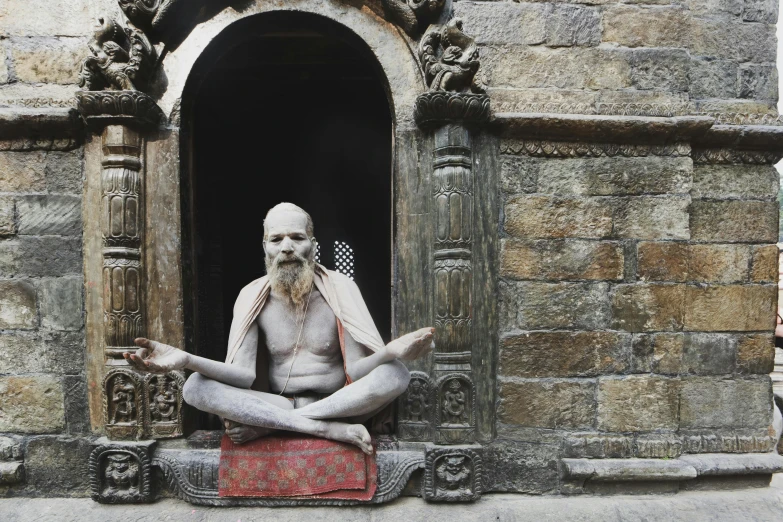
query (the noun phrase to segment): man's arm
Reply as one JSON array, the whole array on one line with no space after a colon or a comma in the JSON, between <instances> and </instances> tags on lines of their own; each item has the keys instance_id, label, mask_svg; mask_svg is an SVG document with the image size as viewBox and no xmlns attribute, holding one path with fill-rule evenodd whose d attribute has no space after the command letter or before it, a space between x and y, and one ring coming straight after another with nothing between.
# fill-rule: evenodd
<instances>
[{"instance_id":1,"label":"man's arm","mask_svg":"<svg viewBox=\"0 0 783 522\"><path fill-rule=\"evenodd\" d=\"M398 359L407 360L414 360L431 351L434 328L424 328L405 335L391 342L384 347L368 356L370 350L354 340L346 329L345 334L346 371L353 382L363 377L379 366ZM403 364L398 362L394 364Z\"/></svg>"}]
</instances>

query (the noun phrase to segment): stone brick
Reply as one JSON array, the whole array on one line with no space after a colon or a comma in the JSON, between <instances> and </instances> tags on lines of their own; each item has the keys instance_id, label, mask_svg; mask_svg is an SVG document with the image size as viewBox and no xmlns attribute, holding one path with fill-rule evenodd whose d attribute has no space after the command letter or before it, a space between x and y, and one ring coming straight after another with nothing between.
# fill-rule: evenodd
<instances>
[{"instance_id":1,"label":"stone brick","mask_svg":"<svg viewBox=\"0 0 783 522\"><path fill-rule=\"evenodd\" d=\"M686 290L684 285L633 284L635 285L618 285L615 289L612 301L612 328L622 330L634 332L655 331L673 331L682 329Z\"/></svg>"},{"instance_id":2,"label":"stone brick","mask_svg":"<svg viewBox=\"0 0 783 522\"><path fill-rule=\"evenodd\" d=\"M28 485L38 492L44 492L48 495L57 496L88 497L90 493L89 474L87 468L89 456L91 450L90 439L82 437L77 438L57 437L36 437L28 442L25 460L25 465Z\"/></svg>"},{"instance_id":3,"label":"stone brick","mask_svg":"<svg viewBox=\"0 0 783 522\"><path fill-rule=\"evenodd\" d=\"M690 189L692 162L690 158L650 156L641 158L626 158L622 157L600 158L544 159L538 166L537 172L538 192L554 195L595 196L628 195L687 194Z\"/></svg>"},{"instance_id":4,"label":"stone brick","mask_svg":"<svg viewBox=\"0 0 783 522\"><path fill-rule=\"evenodd\" d=\"M772 372L774 365L775 352L774 343L774 334L758 334L739 336L737 344L737 369L740 374L756 374L765 375Z\"/></svg>"},{"instance_id":5,"label":"stone brick","mask_svg":"<svg viewBox=\"0 0 783 522\"><path fill-rule=\"evenodd\" d=\"M736 242L754 242L773 243L777 241L778 235L778 202L747 201L711 201L693 200L691 207L691 216L690 223L691 239L695 241Z\"/></svg>"},{"instance_id":6,"label":"stone brick","mask_svg":"<svg viewBox=\"0 0 783 522\"><path fill-rule=\"evenodd\" d=\"M0 84L7 84L9 80L9 72L5 58L7 54L6 46L4 42L0 42Z\"/></svg>"},{"instance_id":7,"label":"stone brick","mask_svg":"<svg viewBox=\"0 0 783 522\"><path fill-rule=\"evenodd\" d=\"M0 34L15 36L40 36L59 35L78 36L90 34L94 31L93 22L95 13L96 2L92 0L6 0L0 4L0 17L3 21Z\"/></svg>"},{"instance_id":8,"label":"stone brick","mask_svg":"<svg viewBox=\"0 0 783 522\"><path fill-rule=\"evenodd\" d=\"M637 334L633 335L632 356L632 372L637 373L653 373L667 375L676 375L680 373L685 340L684 334L678 333L657 333L655 334Z\"/></svg>"},{"instance_id":9,"label":"stone brick","mask_svg":"<svg viewBox=\"0 0 783 522\"><path fill-rule=\"evenodd\" d=\"M29 83L77 84L81 61L85 58L86 41L82 38L31 37L31 38L16 38L12 40L12 55L15 74L19 81Z\"/></svg>"},{"instance_id":10,"label":"stone brick","mask_svg":"<svg viewBox=\"0 0 783 522\"><path fill-rule=\"evenodd\" d=\"M77 275L81 275L82 259L80 238L73 238L52 236L43 238L27 236L17 239L0 241L0 277L10 277L31 276L35 277Z\"/></svg>"},{"instance_id":11,"label":"stone brick","mask_svg":"<svg viewBox=\"0 0 783 522\"><path fill-rule=\"evenodd\" d=\"M765 245L763 246L751 246L751 253L752 259L750 273L750 281L757 283L776 283L778 278L779 248L775 245Z\"/></svg>"},{"instance_id":12,"label":"stone brick","mask_svg":"<svg viewBox=\"0 0 783 522\"><path fill-rule=\"evenodd\" d=\"M619 200L615 209L613 236L618 238L639 239L690 239L688 208L691 199L687 197L634 197Z\"/></svg>"},{"instance_id":13,"label":"stone brick","mask_svg":"<svg viewBox=\"0 0 783 522\"><path fill-rule=\"evenodd\" d=\"M667 429L678 429L679 383L677 379L649 376L630 376L622 378L599 378L598 387L597 429L615 432L644 431Z\"/></svg>"},{"instance_id":14,"label":"stone brick","mask_svg":"<svg viewBox=\"0 0 783 522\"><path fill-rule=\"evenodd\" d=\"M464 31L474 37L478 43L484 44L488 43L534 45L543 43L546 37L545 22L551 11L551 6L545 4L525 3L521 4L505 3L488 3L454 2L454 14L463 20Z\"/></svg>"},{"instance_id":15,"label":"stone brick","mask_svg":"<svg viewBox=\"0 0 783 522\"><path fill-rule=\"evenodd\" d=\"M62 430L64 426L64 399L61 380L57 377L49 375L36 375L34 376L14 376L0 377L0 395L3 399L0 403L0 432L27 433L53 433Z\"/></svg>"},{"instance_id":16,"label":"stone brick","mask_svg":"<svg viewBox=\"0 0 783 522\"><path fill-rule=\"evenodd\" d=\"M775 24L778 19L778 15L779 3L775 0L745 0L742 12L742 20L750 22L759 22L771 24Z\"/></svg>"},{"instance_id":17,"label":"stone brick","mask_svg":"<svg viewBox=\"0 0 783 522\"><path fill-rule=\"evenodd\" d=\"M536 191L538 172L541 164L539 159L535 158L516 157L504 156L501 161L501 187L504 192L513 194L524 193L531 193Z\"/></svg>"},{"instance_id":18,"label":"stone brick","mask_svg":"<svg viewBox=\"0 0 783 522\"><path fill-rule=\"evenodd\" d=\"M529 494L543 494L556 492L559 482L559 457L560 451L559 444L550 443L546 444L536 441L499 440L485 447L482 464L493 472L484 474L484 483L487 490L502 492L509 492Z\"/></svg>"},{"instance_id":19,"label":"stone brick","mask_svg":"<svg viewBox=\"0 0 783 522\"><path fill-rule=\"evenodd\" d=\"M645 90L659 90L675 92L686 92L689 88L689 73L691 62L688 52L683 49L638 49L631 54L631 78L634 88Z\"/></svg>"},{"instance_id":20,"label":"stone brick","mask_svg":"<svg viewBox=\"0 0 783 522\"><path fill-rule=\"evenodd\" d=\"M89 433L91 426L89 409L83 406L88 403L87 388L84 376L80 375L68 375L63 378L63 384L65 400L64 405L65 413L66 431L70 434L85 434Z\"/></svg>"},{"instance_id":21,"label":"stone brick","mask_svg":"<svg viewBox=\"0 0 783 522\"><path fill-rule=\"evenodd\" d=\"M600 16L596 8L570 5L554 4L551 12L546 19L546 45L553 47L574 46L597 46L601 41Z\"/></svg>"},{"instance_id":22,"label":"stone brick","mask_svg":"<svg viewBox=\"0 0 783 522\"><path fill-rule=\"evenodd\" d=\"M683 3L688 6L693 16L713 16L720 13L735 15L740 15L743 8L743 0L687 0Z\"/></svg>"},{"instance_id":23,"label":"stone brick","mask_svg":"<svg viewBox=\"0 0 783 522\"><path fill-rule=\"evenodd\" d=\"M698 18L691 19L690 48L691 55L733 60L740 62L774 62L776 54L776 43L775 26L743 22L720 17Z\"/></svg>"},{"instance_id":24,"label":"stone brick","mask_svg":"<svg viewBox=\"0 0 783 522\"><path fill-rule=\"evenodd\" d=\"M13 199L2 197L0 197L0 238L10 236L16 234L17 230L15 216L15 204Z\"/></svg>"},{"instance_id":25,"label":"stone brick","mask_svg":"<svg viewBox=\"0 0 783 522\"><path fill-rule=\"evenodd\" d=\"M79 330L83 325L83 277L67 277L63 278L43 279L40 284L40 295L41 327L59 330Z\"/></svg>"},{"instance_id":26,"label":"stone brick","mask_svg":"<svg viewBox=\"0 0 783 522\"><path fill-rule=\"evenodd\" d=\"M573 328L589 330L605 328L609 324L610 310L607 283L572 283L504 282L501 286L501 316L503 325L506 330L517 328L527 330L557 328Z\"/></svg>"},{"instance_id":27,"label":"stone brick","mask_svg":"<svg viewBox=\"0 0 783 522\"><path fill-rule=\"evenodd\" d=\"M81 373L85 367L84 361L85 355L85 335L83 331L74 332L50 331L41 334L46 350L46 366L48 372L65 375L72 375Z\"/></svg>"},{"instance_id":28,"label":"stone brick","mask_svg":"<svg viewBox=\"0 0 783 522\"><path fill-rule=\"evenodd\" d=\"M83 188L82 177L82 165L83 149L78 149L73 151L63 152L56 151L50 152L46 155L45 164L45 169L46 187L50 193L69 193L81 196Z\"/></svg>"},{"instance_id":29,"label":"stone brick","mask_svg":"<svg viewBox=\"0 0 783 522\"><path fill-rule=\"evenodd\" d=\"M679 6L651 7L639 7L619 4L607 7L603 12L603 42L612 42L629 47L664 47L687 48L689 41L689 29L690 13L686 10Z\"/></svg>"},{"instance_id":30,"label":"stone brick","mask_svg":"<svg viewBox=\"0 0 783 522\"><path fill-rule=\"evenodd\" d=\"M765 428L769 426L772 418L772 392L769 378L765 376L752 379L722 379L706 377L683 377L680 404L680 427L685 428Z\"/></svg>"},{"instance_id":31,"label":"stone brick","mask_svg":"<svg viewBox=\"0 0 783 522\"><path fill-rule=\"evenodd\" d=\"M617 242L605 242L578 240L503 240L501 247L501 275L514 279L526 279L561 280L565 279L592 280L619 280L623 278L624 268L623 246Z\"/></svg>"},{"instance_id":32,"label":"stone brick","mask_svg":"<svg viewBox=\"0 0 783 522\"><path fill-rule=\"evenodd\" d=\"M482 68L494 88L544 88L575 89L623 89L631 86L630 76L631 72L627 53L616 49L590 48L553 48L534 46L529 47L500 47L484 48L482 52Z\"/></svg>"},{"instance_id":33,"label":"stone brick","mask_svg":"<svg viewBox=\"0 0 783 522\"><path fill-rule=\"evenodd\" d=\"M693 172L693 185L691 193L693 198L727 199L774 199L777 195L779 188L779 175L774 166L768 165L698 165Z\"/></svg>"},{"instance_id":34,"label":"stone brick","mask_svg":"<svg viewBox=\"0 0 783 522\"><path fill-rule=\"evenodd\" d=\"M694 99L705 98L735 98L738 93L738 66L735 61L706 58L693 58L689 76L690 82L689 92Z\"/></svg>"},{"instance_id":35,"label":"stone brick","mask_svg":"<svg viewBox=\"0 0 783 522\"><path fill-rule=\"evenodd\" d=\"M612 208L609 202L598 199L553 197L536 195L534 196L519 196L510 198L505 207L505 220L504 227L507 233L512 236L526 238L561 238L565 237L588 238L599 238L608 237L612 231Z\"/></svg>"},{"instance_id":36,"label":"stone brick","mask_svg":"<svg viewBox=\"0 0 783 522\"><path fill-rule=\"evenodd\" d=\"M688 287L686 291L686 302L684 318L684 329L692 331L760 331L771 330L774 326L777 298L777 288L773 285L754 285L750 286L734 286Z\"/></svg>"},{"instance_id":37,"label":"stone brick","mask_svg":"<svg viewBox=\"0 0 783 522\"><path fill-rule=\"evenodd\" d=\"M750 249L743 245L727 245L695 244L689 246L689 281L708 283L730 283L747 281L750 258Z\"/></svg>"},{"instance_id":38,"label":"stone brick","mask_svg":"<svg viewBox=\"0 0 783 522\"><path fill-rule=\"evenodd\" d=\"M575 433L568 436L564 441L564 457L577 458L629 458L633 456L633 438L628 436L614 435L608 435L600 433Z\"/></svg>"},{"instance_id":39,"label":"stone brick","mask_svg":"<svg viewBox=\"0 0 783 522\"><path fill-rule=\"evenodd\" d=\"M28 196L19 198L17 202L19 235L81 235L81 198L77 196L63 195L51 195L49 196Z\"/></svg>"},{"instance_id":40,"label":"stone brick","mask_svg":"<svg viewBox=\"0 0 783 522\"><path fill-rule=\"evenodd\" d=\"M737 353L737 342L734 336L722 334L692 333L694 334L686 334L683 353L681 374L709 375L732 374L735 368Z\"/></svg>"},{"instance_id":41,"label":"stone brick","mask_svg":"<svg viewBox=\"0 0 783 522\"><path fill-rule=\"evenodd\" d=\"M0 329L26 329L35 328L38 324L38 316L36 306L36 294L35 287L30 282L15 280L0 280Z\"/></svg>"},{"instance_id":42,"label":"stone brick","mask_svg":"<svg viewBox=\"0 0 783 522\"><path fill-rule=\"evenodd\" d=\"M585 380L555 381L551 380L509 381L504 380L500 384L499 394L500 398L499 421L529 427L569 429L593 428L595 416L595 380Z\"/></svg>"},{"instance_id":43,"label":"stone brick","mask_svg":"<svg viewBox=\"0 0 783 522\"><path fill-rule=\"evenodd\" d=\"M45 188L44 168L45 158L45 152L40 151L28 152L6 152L0 152L0 192L42 192Z\"/></svg>"},{"instance_id":44,"label":"stone brick","mask_svg":"<svg viewBox=\"0 0 783 522\"><path fill-rule=\"evenodd\" d=\"M739 68L740 77L739 90L739 96L742 98L747 98L778 101L778 75L776 65L770 65L742 64Z\"/></svg>"},{"instance_id":45,"label":"stone brick","mask_svg":"<svg viewBox=\"0 0 783 522\"><path fill-rule=\"evenodd\" d=\"M500 373L505 376L522 377L574 377L595 376L601 374L622 373L628 368L630 356L630 335L611 332L532 332L508 337L501 340Z\"/></svg>"},{"instance_id":46,"label":"stone brick","mask_svg":"<svg viewBox=\"0 0 783 522\"><path fill-rule=\"evenodd\" d=\"M38 373L46 371L45 347L37 336L12 333L0 334L0 374L33 373Z\"/></svg>"},{"instance_id":47,"label":"stone brick","mask_svg":"<svg viewBox=\"0 0 783 522\"><path fill-rule=\"evenodd\" d=\"M689 280L689 260L690 254L689 245L685 243L663 242L639 242L637 248L637 269L638 277L643 281L661 281L684 282Z\"/></svg>"}]
</instances>

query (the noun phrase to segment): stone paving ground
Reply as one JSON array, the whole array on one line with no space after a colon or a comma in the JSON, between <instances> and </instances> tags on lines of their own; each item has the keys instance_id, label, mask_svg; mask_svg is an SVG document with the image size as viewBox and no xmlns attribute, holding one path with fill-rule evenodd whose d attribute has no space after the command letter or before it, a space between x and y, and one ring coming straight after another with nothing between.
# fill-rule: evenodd
<instances>
[{"instance_id":1,"label":"stone paving ground","mask_svg":"<svg viewBox=\"0 0 783 522\"><path fill-rule=\"evenodd\" d=\"M418 522L494 521L499 522L547 521L613 522L617 521L758 522L783 522L783 473L775 476L771 488L729 491L685 492L674 495L652 496L576 497L536 497L506 494L487 495L475 504L429 504L417 498L403 498L384 506L349 508L203 508L175 500L163 500L153 504L132 506L126 505L108 506L98 504L89 499L0 499L0 522L150 522L154 521L189 522L249 522L254 521L295 522L322 522L336 520L343 522Z\"/></svg>"}]
</instances>

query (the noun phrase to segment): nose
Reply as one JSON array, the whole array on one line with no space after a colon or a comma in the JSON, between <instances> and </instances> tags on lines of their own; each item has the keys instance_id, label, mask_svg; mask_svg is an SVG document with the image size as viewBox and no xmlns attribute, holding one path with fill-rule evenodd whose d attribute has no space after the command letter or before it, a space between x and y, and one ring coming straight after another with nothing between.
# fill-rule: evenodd
<instances>
[{"instance_id":1,"label":"nose","mask_svg":"<svg viewBox=\"0 0 783 522\"><path fill-rule=\"evenodd\" d=\"M281 251L285 253L292 253L294 249L293 248L293 243L291 239L287 237L285 237L281 243Z\"/></svg>"}]
</instances>

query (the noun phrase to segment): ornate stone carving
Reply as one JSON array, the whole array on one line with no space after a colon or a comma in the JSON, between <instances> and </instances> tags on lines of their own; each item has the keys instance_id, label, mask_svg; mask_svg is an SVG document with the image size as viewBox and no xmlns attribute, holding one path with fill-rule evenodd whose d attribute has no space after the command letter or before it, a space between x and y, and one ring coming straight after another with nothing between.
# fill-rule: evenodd
<instances>
[{"instance_id":1,"label":"ornate stone carving","mask_svg":"<svg viewBox=\"0 0 783 522\"><path fill-rule=\"evenodd\" d=\"M669 145L646 145L602 143L550 141L515 139L502 139L500 145L500 154L523 155L537 157L572 158L579 157L634 157L657 156L687 157L691 155L691 147L686 143L677 143Z\"/></svg>"},{"instance_id":2,"label":"ornate stone carving","mask_svg":"<svg viewBox=\"0 0 783 522\"><path fill-rule=\"evenodd\" d=\"M118 0L119 6L128 18L134 25L147 31L160 31L165 25L167 15L173 12L174 8L177 4L182 3L182 0Z\"/></svg>"},{"instance_id":3,"label":"ornate stone carving","mask_svg":"<svg viewBox=\"0 0 783 522\"><path fill-rule=\"evenodd\" d=\"M448 374L439 378L435 383L437 408L434 413L435 441L440 444L456 444L473 442L475 438L475 387L470 376L466 374Z\"/></svg>"},{"instance_id":4,"label":"ornate stone carving","mask_svg":"<svg viewBox=\"0 0 783 522\"><path fill-rule=\"evenodd\" d=\"M465 124L479 124L488 122L491 116L490 105L490 99L486 94L464 93L428 92L417 97L414 116L416 123L423 127L429 127L448 122L461 122Z\"/></svg>"},{"instance_id":5,"label":"ornate stone carving","mask_svg":"<svg viewBox=\"0 0 783 522\"><path fill-rule=\"evenodd\" d=\"M482 481L482 461L479 448L435 448L427 451L425 465L423 495L427 500L438 501L473 501L479 498L483 490Z\"/></svg>"},{"instance_id":6,"label":"ornate stone carving","mask_svg":"<svg viewBox=\"0 0 783 522\"><path fill-rule=\"evenodd\" d=\"M140 439L143 434L143 388L141 379L137 374L128 368L117 367L109 371L103 380L104 402L104 413L106 433L113 439Z\"/></svg>"},{"instance_id":7,"label":"ornate stone carving","mask_svg":"<svg viewBox=\"0 0 783 522\"><path fill-rule=\"evenodd\" d=\"M432 401L432 388L429 376L425 372L413 371L406 393L401 396L398 401L399 409L398 427L397 431L400 438L406 440L426 441L431 439L430 426L433 406Z\"/></svg>"},{"instance_id":8,"label":"ornate stone carving","mask_svg":"<svg viewBox=\"0 0 783 522\"><path fill-rule=\"evenodd\" d=\"M419 55L424 72L429 91L468 92L483 93L485 89L484 81L478 73L480 65L479 54L479 49L474 40L462 31L462 19L455 18L443 25L433 25L429 27L423 36L418 49Z\"/></svg>"},{"instance_id":9,"label":"ornate stone carving","mask_svg":"<svg viewBox=\"0 0 783 522\"><path fill-rule=\"evenodd\" d=\"M775 164L783 158L783 152L779 151L769 151L745 150L729 148L693 148L693 161L697 164Z\"/></svg>"},{"instance_id":10,"label":"ornate stone carving","mask_svg":"<svg viewBox=\"0 0 783 522\"><path fill-rule=\"evenodd\" d=\"M144 33L134 27L123 28L115 19L104 15L97 20L98 26L89 45L91 55L83 60L80 71L79 86L89 91L99 91L104 89L117 90L137 90L145 88L155 61L155 51Z\"/></svg>"},{"instance_id":11,"label":"ornate stone carving","mask_svg":"<svg viewBox=\"0 0 783 522\"><path fill-rule=\"evenodd\" d=\"M156 439L183 436L183 423L182 408L183 404L182 391L185 379L181 372L171 372L164 375L147 375L144 383L145 389L147 419L146 420L146 430L151 437Z\"/></svg>"},{"instance_id":12,"label":"ornate stone carving","mask_svg":"<svg viewBox=\"0 0 783 522\"><path fill-rule=\"evenodd\" d=\"M382 0L384 7L392 21L401 27L409 36L414 37L418 36L422 28L425 28L439 19L447 0Z\"/></svg>"},{"instance_id":13,"label":"ornate stone carving","mask_svg":"<svg viewBox=\"0 0 783 522\"><path fill-rule=\"evenodd\" d=\"M98 127L119 124L129 125L138 128L154 128L166 123L166 119L162 111L154 101L147 95L139 91L78 91L76 95L77 107L81 115L88 124Z\"/></svg>"},{"instance_id":14,"label":"ornate stone carving","mask_svg":"<svg viewBox=\"0 0 783 522\"><path fill-rule=\"evenodd\" d=\"M154 441L122 444L110 443L106 438L98 441L89 458L89 473L93 500L103 503L133 503L148 502L153 501L151 467L151 453Z\"/></svg>"}]
</instances>

